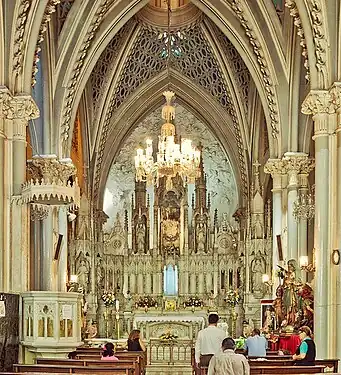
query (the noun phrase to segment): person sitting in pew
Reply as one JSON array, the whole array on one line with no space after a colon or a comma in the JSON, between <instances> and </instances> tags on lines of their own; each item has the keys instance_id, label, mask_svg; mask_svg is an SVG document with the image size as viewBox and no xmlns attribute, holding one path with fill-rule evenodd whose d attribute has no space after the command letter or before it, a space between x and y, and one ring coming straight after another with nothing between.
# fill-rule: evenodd
<instances>
[{"instance_id":1,"label":"person sitting in pew","mask_svg":"<svg viewBox=\"0 0 341 375\"><path fill-rule=\"evenodd\" d=\"M250 368L247 360L244 355L240 354L236 354L234 351L235 347L235 341L231 338L225 338L222 343L222 353L216 354L212 357L209 363L208 371L207 375L250 375Z\"/></svg>"},{"instance_id":2,"label":"person sitting in pew","mask_svg":"<svg viewBox=\"0 0 341 375\"><path fill-rule=\"evenodd\" d=\"M312 338L312 334L311 329L307 326L302 326L299 330L299 336L301 343L297 349L295 354L292 357L296 365L307 366L312 365L310 366L315 366L316 349L315 344Z\"/></svg>"},{"instance_id":3,"label":"person sitting in pew","mask_svg":"<svg viewBox=\"0 0 341 375\"><path fill-rule=\"evenodd\" d=\"M248 356L257 357L266 357L267 342L266 338L260 334L260 330L258 328L254 328L252 332L252 335L248 338L247 339L245 343L245 347L244 347L247 351Z\"/></svg>"},{"instance_id":4,"label":"person sitting in pew","mask_svg":"<svg viewBox=\"0 0 341 375\"><path fill-rule=\"evenodd\" d=\"M120 360L114 355L114 346L112 343L108 342L103 347L103 351L102 355L101 360L116 361Z\"/></svg>"},{"instance_id":5,"label":"person sitting in pew","mask_svg":"<svg viewBox=\"0 0 341 375\"><path fill-rule=\"evenodd\" d=\"M135 329L133 330L132 330L128 338L127 347L128 345L128 351L141 351L145 352L146 351L146 347L142 339L140 334L140 330Z\"/></svg>"}]
</instances>

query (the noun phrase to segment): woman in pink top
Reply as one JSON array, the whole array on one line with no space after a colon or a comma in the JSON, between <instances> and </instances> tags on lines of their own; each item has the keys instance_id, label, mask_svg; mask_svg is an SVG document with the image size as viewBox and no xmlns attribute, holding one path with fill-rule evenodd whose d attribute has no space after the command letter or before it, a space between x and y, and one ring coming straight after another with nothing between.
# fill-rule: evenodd
<instances>
[{"instance_id":1,"label":"woman in pink top","mask_svg":"<svg viewBox=\"0 0 341 375\"><path fill-rule=\"evenodd\" d=\"M114 355L114 346L111 342L107 343L103 346L103 353L101 359L101 360L118 361L119 359L115 356Z\"/></svg>"}]
</instances>

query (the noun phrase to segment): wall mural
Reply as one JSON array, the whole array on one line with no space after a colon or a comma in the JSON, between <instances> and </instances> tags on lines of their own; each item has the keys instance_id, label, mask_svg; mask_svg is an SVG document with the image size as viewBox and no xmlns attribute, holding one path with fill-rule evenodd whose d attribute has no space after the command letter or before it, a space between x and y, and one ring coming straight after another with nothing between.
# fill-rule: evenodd
<instances>
[{"instance_id":1,"label":"wall mural","mask_svg":"<svg viewBox=\"0 0 341 375\"><path fill-rule=\"evenodd\" d=\"M222 221L222 214L226 212L230 218L237 208L238 200L238 193L235 178L228 157L221 146L218 141L207 127L191 113L180 105L176 105L176 118L175 122L177 135L182 137L186 137L192 139L194 145L198 146L201 141L203 148L204 171L207 177L207 190L210 195L211 203L211 211L212 215L217 207L219 221ZM140 147L145 147L145 140L151 137L153 140L153 146L156 151L158 137L162 123L160 106L140 123L128 137L122 147L110 170L106 186L103 209L109 217L105 229L108 232L113 225L118 212L121 216L124 210L128 210L129 218L131 211L131 201L135 186L134 185L135 178L134 157L136 153L136 149ZM189 186L188 191L188 202L191 203L194 187Z\"/></svg>"}]
</instances>

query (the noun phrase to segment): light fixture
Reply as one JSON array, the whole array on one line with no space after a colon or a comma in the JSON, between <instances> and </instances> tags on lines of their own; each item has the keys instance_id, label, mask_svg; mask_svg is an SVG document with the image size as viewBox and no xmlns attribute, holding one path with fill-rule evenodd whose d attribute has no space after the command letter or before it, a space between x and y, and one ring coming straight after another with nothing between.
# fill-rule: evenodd
<instances>
[{"instance_id":1,"label":"light fixture","mask_svg":"<svg viewBox=\"0 0 341 375\"><path fill-rule=\"evenodd\" d=\"M77 283L78 281L78 275L70 275L70 283Z\"/></svg>"},{"instance_id":2,"label":"light fixture","mask_svg":"<svg viewBox=\"0 0 341 375\"><path fill-rule=\"evenodd\" d=\"M303 270L307 272L315 272L315 265L311 263L312 264L309 264L309 260L308 256L302 256L299 258L299 262L301 270Z\"/></svg>"},{"instance_id":3,"label":"light fixture","mask_svg":"<svg viewBox=\"0 0 341 375\"><path fill-rule=\"evenodd\" d=\"M263 284L264 284L269 287L271 287L273 285L273 281L271 280L269 275L267 274L263 274L262 276L262 280Z\"/></svg>"},{"instance_id":4,"label":"light fixture","mask_svg":"<svg viewBox=\"0 0 341 375\"><path fill-rule=\"evenodd\" d=\"M184 184L189 183L194 183L195 179L200 176L199 163L200 165L201 152L193 147L191 139L181 139L181 143L177 143L174 121L175 117L175 108L173 104L174 92L168 90L163 93L167 102L162 109L162 117L165 122L161 128L161 134L159 137L158 148L155 161L153 154L153 143L151 139L146 139L146 147L144 151L141 147L138 149L135 157L136 181L141 182L147 182L147 185L159 184L160 179L166 177L166 188L170 189L172 185L172 178L178 175L182 178ZM167 66L168 78L170 81L169 62L171 55L176 59L176 55L172 55L172 39L170 27L170 19L171 13L170 0L167 1L168 11L168 37L164 39L167 44L167 52L164 57L167 57Z\"/></svg>"},{"instance_id":5,"label":"light fixture","mask_svg":"<svg viewBox=\"0 0 341 375\"><path fill-rule=\"evenodd\" d=\"M332 263L335 265L339 265L340 263L340 251L338 249L334 249L336 250L333 250L332 255Z\"/></svg>"}]
</instances>

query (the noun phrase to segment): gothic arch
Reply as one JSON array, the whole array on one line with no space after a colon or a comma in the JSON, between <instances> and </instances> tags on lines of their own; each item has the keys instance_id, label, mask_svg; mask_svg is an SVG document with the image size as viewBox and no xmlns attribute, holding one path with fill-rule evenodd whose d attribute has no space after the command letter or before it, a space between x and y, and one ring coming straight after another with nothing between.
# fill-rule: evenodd
<instances>
[{"instance_id":1,"label":"gothic arch","mask_svg":"<svg viewBox=\"0 0 341 375\"><path fill-rule=\"evenodd\" d=\"M157 78L140 88L137 95L126 100L124 105L120 107L113 120L111 126L111 131L108 135L105 149L102 160L96 163L96 168L94 174L94 189L96 203L98 207L102 207L102 203L105 186L110 167L116 156L122 143L139 121L163 103L162 98L162 92L167 88L168 80ZM241 175L241 169L240 162L238 158L238 151L235 145L235 139L231 125L231 120L227 113L224 113L215 102L211 100L203 90L195 86L191 86L182 79L173 78L169 88L175 91L178 102L200 119L208 126L217 139L219 139L225 152L229 157L238 186L247 186L249 177ZM239 203L243 203L244 196L241 188L239 192ZM200 105L198 99L201 99Z\"/></svg>"}]
</instances>

